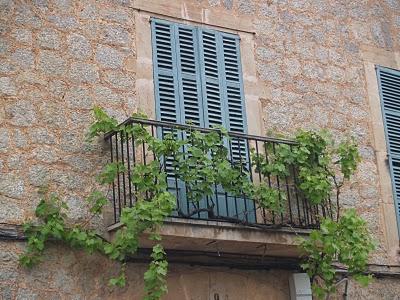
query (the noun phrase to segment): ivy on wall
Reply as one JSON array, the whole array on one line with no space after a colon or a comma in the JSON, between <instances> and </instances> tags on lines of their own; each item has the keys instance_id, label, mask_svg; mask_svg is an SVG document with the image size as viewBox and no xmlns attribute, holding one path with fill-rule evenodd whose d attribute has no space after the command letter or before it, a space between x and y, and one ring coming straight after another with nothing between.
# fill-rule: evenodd
<instances>
[{"instance_id":1,"label":"ivy on wall","mask_svg":"<svg viewBox=\"0 0 400 300\"><path fill-rule=\"evenodd\" d=\"M191 130L186 139L177 139L173 132L166 134L162 140L152 136L145 127L136 124L128 125L119 125L115 119L109 116L101 109L97 107L93 109L95 121L89 128L88 139L90 140L110 131L120 132L124 136L134 136L138 143L145 142L156 158L148 164L137 164L130 170L132 183L137 187L134 192L136 202L134 207L122 209L120 221L122 226L118 228L113 241L106 241L89 227L91 218L102 213L102 209L108 202L107 197L99 191L93 191L86 199L90 206L91 217L82 224L68 226L65 212L69 207L55 195L45 192L35 212L40 223L27 222L23 227L28 238L27 250L20 258L20 263L27 267L31 267L41 261L42 255L49 240L61 241L74 248L84 249L89 253L98 252L121 265L119 276L110 279L110 284L117 286L125 286L125 271L127 259L138 251L139 238L145 231L150 233L149 238L155 242L151 256L151 262L144 276L145 288L145 300L159 300L167 291L166 279L168 266L166 254L162 245L162 237L158 232L164 221L176 208L176 197L167 190L167 176L164 165L166 156L171 161L178 178L184 182L187 188L187 195L190 201L199 201L205 196L212 196L215 185L220 185L225 191L235 196L245 195L256 202L258 206L276 213L283 212L285 197L279 189L270 186L265 182L254 183L250 181L248 172L240 163L233 166L228 159L228 152L223 141L230 138L222 127L208 133ZM280 144L275 146L271 159L267 160L251 150L252 163L255 170L265 176L272 176L284 177L290 174L290 169L295 167L298 173L297 187L305 196L311 204L323 204L332 192L336 191L337 200L339 200L340 190L345 180L349 180L360 160L356 144L350 138L335 147L326 133L321 133L301 131L296 137L298 145L292 148L288 145ZM321 220L321 229L312 231L310 238L301 241L300 246L304 251L306 259L302 266L313 280L313 287L316 295L321 297L334 290L335 270L332 265L335 259L347 266L351 275L364 283L370 278L363 276L368 256L374 247L365 222L352 210L347 211L341 217L338 209L335 220L314 216ZM111 185L119 174L127 171L123 165L118 163L108 163L96 179L102 185ZM181 150L185 146L185 155Z\"/></svg>"}]
</instances>

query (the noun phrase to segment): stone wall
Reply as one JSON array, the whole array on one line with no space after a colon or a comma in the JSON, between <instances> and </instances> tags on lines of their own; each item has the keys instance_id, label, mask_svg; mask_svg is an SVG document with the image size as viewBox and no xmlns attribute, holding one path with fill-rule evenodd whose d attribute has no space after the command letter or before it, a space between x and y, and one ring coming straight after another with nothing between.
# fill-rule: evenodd
<instances>
[{"instance_id":1,"label":"stone wall","mask_svg":"<svg viewBox=\"0 0 400 300\"><path fill-rule=\"evenodd\" d=\"M24 299L28 300L57 299L87 300L92 299L130 299L139 300L143 294L143 274L148 265L143 264L131 264L127 270L127 285L123 288L112 288L107 285L110 277L118 274L118 266L110 264L108 260L100 256L87 256L82 252L70 250L57 246L51 246L46 255L46 261L31 270L28 270L18 267L17 254L21 252L24 246L21 242L20 243L0 244L0 258L3 262L0 274L0 299ZM170 265L168 284L169 292L166 300L190 299L203 300L265 300L288 299L289 295L288 271L275 270L271 271L245 271L222 268L193 267L182 265Z\"/></svg>"},{"instance_id":2,"label":"stone wall","mask_svg":"<svg viewBox=\"0 0 400 300\"><path fill-rule=\"evenodd\" d=\"M78 220L85 217L86 209L82 199L96 185L93 178L107 158L101 143L90 145L84 141L85 131L91 119L90 110L95 103L122 120L138 109L136 82L136 42L134 1L0 0L0 223L20 224L32 215L38 200L37 187L45 185L65 199L71 208L70 219ZM353 182L343 190L343 204L354 207L369 221L370 227L379 243L378 250L370 261L374 263L399 265L396 249L389 249L385 222L380 204L391 199L382 199L374 142L374 134L369 106L364 55L366 49L395 57L400 69L400 0L317 1L191 0L173 2L148 0L148 4L166 2L164 9L182 2L182 17L189 16L192 11L206 9L214 15L233 16L251 21L254 31L255 59L257 67L257 81L267 93L259 93L263 111L263 132L274 131L290 134L299 128L329 128L338 140L348 134L356 136L363 160ZM46 256L49 261L30 271L19 268L15 257L24 248L22 243L0 241L0 299L138 299L141 290L143 265L129 265L130 284L125 290L112 292L105 283L108 274L115 271L99 257L87 257L60 247L52 247ZM284 299L288 298L287 271L252 272L173 266L170 275L170 299L216 299L212 293L214 284L218 284L219 299L269 299ZM400 293L396 279L379 279L369 289L352 288L352 299L394 299Z\"/></svg>"}]
</instances>

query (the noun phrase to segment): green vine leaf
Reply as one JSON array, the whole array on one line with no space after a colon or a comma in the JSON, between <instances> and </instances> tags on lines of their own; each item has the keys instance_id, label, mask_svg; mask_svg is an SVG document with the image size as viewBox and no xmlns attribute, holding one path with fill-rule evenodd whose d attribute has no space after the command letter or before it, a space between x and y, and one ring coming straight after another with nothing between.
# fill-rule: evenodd
<instances>
[{"instance_id":1,"label":"green vine leaf","mask_svg":"<svg viewBox=\"0 0 400 300\"><path fill-rule=\"evenodd\" d=\"M95 122L90 125L89 131L87 135L87 139L90 143L93 139L101 134L103 134L117 129L118 125L117 121L115 118L108 116L106 112L102 109L101 108L97 106L93 108L93 113L95 121Z\"/></svg>"}]
</instances>

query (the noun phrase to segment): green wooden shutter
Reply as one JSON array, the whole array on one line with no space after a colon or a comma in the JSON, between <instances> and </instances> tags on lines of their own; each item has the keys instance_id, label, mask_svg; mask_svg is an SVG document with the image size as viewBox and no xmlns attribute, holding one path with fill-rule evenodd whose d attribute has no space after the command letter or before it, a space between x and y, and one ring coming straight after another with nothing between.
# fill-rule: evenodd
<instances>
[{"instance_id":1,"label":"green wooden shutter","mask_svg":"<svg viewBox=\"0 0 400 300\"><path fill-rule=\"evenodd\" d=\"M192 94L189 89L197 86L196 78L193 78L193 73L196 73L195 68L194 48L195 48L192 31L179 28L176 24L166 21L156 19L152 19L153 66L155 95L156 103L156 116L158 120L181 124L186 122L185 113L192 114L191 120L198 125L200 118L200 111L195 108L200 106L198 99L196 104L190 103L193 99ZM175 178L174 168L172 158L168 158L163 159L168 177L168 189L177 196L178 209L181 209L184 213L188 212L186 200L186 189L184 183L180 180ZM157 134L161 137L172 131L166 127L162 130L158 127ZM177 138L181 138L183 133L181 132L175 132ZM186 99L187 109L183 108Z\"/></svg>"},{"instance_id":2,"label":"green wooden shutter","mask_svg":"<svg viewBox=\"0 0 400 300\"><path fill-rule=\"evenodd\" d=\"M201 83L200 78L197 39L197 33L196 28L189 26L178 24L156 19L152 19L153 53L153 63L155 86L156 108L157 120L166 121L182 124L186 124L190 123L199 126L204 126L203 121L203 112L201 94Z\"/></svg>"},{"instance_id":3,"label":"green wooden shutter","mask_svg":"<svg viewBox=\"0 0 400 300\"><path fill-rule=\"evenodd\" d=\"M381 99L387 146L392 183L395 205L398 227L400 233L400 71L398 71L381 67L377 67L377 73Z\"/></svg>"},{"instance_id":4,"label":"green wooden shutter","mask_svg":"<svg viewBox=\"0 0 400 300\"><path fill-rule=\"evenodd\" d=\"M216 31L204 29L198 29L199 41L199 46L204 113L204 123L206 127L211 127L217 125L221 125L230 131L244 133L247 131L245 119L245 114L241 64L240 59L239 36ZM254 210L254 202L238 197L227 196L225 192L219 187L215 196L218 214L233 217L239 213L239 217L251 221L253 217L245 216L245 211ZM230 142L226 141L226 146L230 148L232 154L230 158L235 164L241 160L245 162L244 165L249 170L248 151L245 139L232 139Z\"/></svg>"},{"instance_id":5,"label":"green wooden shutter","mask_svg":"<svg viewBox=\"0 0 400 300\"><path fill-rule=\"evenodd\" d=\"M210 30L199 30L199 38L201 66L201 74L203 91L204 121L206 127L211 127L215 125L221 125L230 131L244 133L247 131L243 91L242 75L240 57L239 36ZM232 149L232 158L235 162L247 157L248 153L245 141L237 139L232 141L231 145L229 145Z\"/></svg>"},{"instance_id":6,"label":"green wooden shutter","mask_svg":"<svg viewBox=\"0 0 400 300\"><path fill-rule=\"evenodd\" d=\"M240 58L239 37L235 35L156 19L152 19L153 55L156 107L157 119L182 124L191 124L203 127L211 127L215 125L221 125L230 131L242 133L247 132L244 104L242 75ZM233 216L233 207L240 213L254 204L248 200L234 199L240 203L223 206L222 202L226 202L226 195L224 191L220 191L217 202L220 209L219 214ZM226 145L231 148L232 154L231 158L234 162L247 161L244 165L248 166L248 150L244 139L235 139ZM200 207L207 207L206 198L199 203ZM180 194L184 194L183 187L179 186ZM206 217L201 213L199 217Z\"/></svg>"},{"instance_id":7,"label":"green wooden shutter","mask_svg":"<svg viewBox=\"0 0 400 300\"><path fill-rule=\"evenodd\" d=\"M201 73L203 93L204 119L205 127L211 127L217 125L227 127L227 120L225 112L225 100L222 82L222 72L221 65L222 59L220 51L219 39L219 35L216 31L206 30L198 30L199 40L199 48L201 63Z\"/></svg>"},{"instance_id":8,"label":"green wooden shutter","mask_svg":"<svg viewBox=\"0 0 400 300\"><path fill-rule=\"evenodd\" d=\"M203 116L203 111L201 91L201 84L199 66L197 31L195 27L175 24L175 29L176 39L178 74L177 74L179 81L179 89L183 119L183 123L187 124L191 124L204 127Z\"/></svg>"},{"instance_id":9,"label":"green wooden shutter","mask_svg":"<svg viewBox=\"0 0 400 300\"><path fill-rule=\"evenodd\" d=\"M230 131L243 133L247 131L246 125L239 43L239 36L180 24L178 24L152 18L154 72L157 120L176 122L183 124L190 123L204 127L211 127L215 125L222 125Z\"/></svg>"},{"instance_id":10,"label":"green wooden shutter","mask_svg":"<svg viewBox=\"0 0 400 300\"><path fill-rule=\"evenodd\" d=\"M239 37L235 35L221 34L221 42L223 61L221 65L222 70L222 74L225 74L223 82L226 98L226 102L225 106L227 109L228 117L226 123L228 130L234 132L244 133L247 131L245 119L245 112L243 95L242 78L240 58ZM245 160L248 167L248 156L246 140L242 139L233 139L231 144L232 152L232 159L235 161Z\"/></svg>"},{"instance_id":11,"label":"green wooden shutter","mask_svg":"<svg viewBox=\"0 0 400 300\"><path fill-rule=\"evenodd\" d=\"M179 91L177 71L175 34L175 28L171 23L159 20L153 20L152 25L153 60L153 66L155 87L156 109L156 115L158 120L179 123L182 121L182 117L180 113Z\"/></svg>"}]
</instances>

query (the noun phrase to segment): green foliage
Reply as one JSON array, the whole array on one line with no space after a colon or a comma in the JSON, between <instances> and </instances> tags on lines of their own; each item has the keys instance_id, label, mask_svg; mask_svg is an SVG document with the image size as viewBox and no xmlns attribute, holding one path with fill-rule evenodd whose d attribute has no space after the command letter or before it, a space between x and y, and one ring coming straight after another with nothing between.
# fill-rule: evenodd
<instances>
[{"instance_id":1,"label":"green foliage","mask_svg":"<svg viewBox=\"0 0 400 300\"><path fill-rule=\"evenodd\" d=\"M35 215L41 220L40 224L33 226L33 224L29 222L24 224L24 231L28 238L28 244L24 254L20 258L20 263L27 267L31 267L40 262L46 243L50 240L56 240L63 241L73 247L84 249L90 253L103 248L104 241L93 231L83 229L78 226L71 229L67 228L65 220L66 216L61 210L68 210L66 203L60 200L57 196L52 194L47 198L42 198L35 211Z\"/></svg>"},{"instance_id":2,"label":"green foliage","mask_svg":"<svg viewBox=\"0 0 400 300\"><path fill-rule=\"evenodd\" d=\"M99 135L99 133L106 133L112 131L116 129L118 124L116 119L107 115L107 113L99 107L94 107L93 110L95 121L90 127L87 136L88 141L92 141L95 137Z\"/></svg>"},{"instance_id":3,"label":"green foliage","mask_svg":"<svg viewBox=\"0 0 400 300\"><path fill-rule=\"evenodd\" d=\"M313 230L308 239L301 239L301 247L307 256L306 262L301 266L313 280L313 291L318 298L323 298L328 294L335 291L336 272L333 263L337 262L344 265L348 268L349 275L359 282L364 285L368 284L371 280L371 276L365 274L369 253L376 248L367 227L366 221L357 215L354 209L350 209L345 212L337 223L330 219L323 219L319 230Z\"/></svg>"},{"instance_id":4,"label":"green foliage","mask_svg":"<svg viewBox=\"0 0 400 300\"><path fill-rule=\"evenodd\" d=\"M286 194L283 193L276 189L272 188L265 184L260 184L254 188L253 197L257 202L261 208L272 209L274 212L279 213L283 213L283 201L286 200Z\"/></svg>"},{"instance_id":5,"label":"green foliage","mask_svg":"<svg viewBox=\"0 0 400 300\"><path fill-rule=\"evenodd\" d=\"M108 203L107 197L97 190L93 192L86 198L91 215L85 223L67 227L65 212L68 206L53 195L41 200L36 210L36 215L40 223L34 226L29 222L25 224L24 229L28 237L28 244L25 254L20 257L21 264L30 267L39 262L48 241L53 240L63 241L71 247L83 249L89 253L98 252L121 264L120 273L108 283L114 286L124 286L126 282L125 276L126 260L137 252L139 245L139 238L145 231L149 233L149 238L155 242L151 256L152 260L144 277L146 300L158 300L167 292L166 281L168 265L159 230L165 220L176 208L176 197L167 190L166 164L172 167L177 178L185 183L189 200L197 202L214 193L216 187L220 187L229 194L238 197L246 197L255 201L258 207L277 213L283 212L286 194L277 187L276 181L289 178L296 172L299 182L292 182L312 204L323 204L332 190L332 177L336 188L342 186L335 181L335 166L339 165L344 179L348 180L355 170L360 158L354 140L348 140L335 148L326 133L300 132L296 137L297 145L265 143L263 151L268 154L268 159L252 150L251 155L252 166L248 166L245 162L229 160L226 146L230 140L225 129L221 128L205 133L194 130L187 131L184 138L179 130L169 132L161 139L152 136L145 125L131 124L117 125L115 118L110 117L101 109L96 106L93 110L95 120L89 129L88 140L92 140L97 136L112 131L120 133L122 138L134 136L136 143L145 143L155 158L145 164L137 164L130 169L130 179L135 188L133 192L136 200L134 207L122 209L120 220L122 226L118 229L112 242L107 242L97 235L95 231L86 228L92 218L101 213L103 208ZM309 261L302 266L311 274L324 279L325 286L315 286L315 293L320 294L330 291L335 275L329 267L336 255L349 266L349 270L361 281L366 280L360 272L368 255L364 255L368 246L360 241L367 234L357 217L345 215L341 218L339 224L325 219L320 231L313 231L309 240L302 242L302 246L309 256ZM101 185L111 185L120 174L128 171L123 164L112 162L105 165L96 179ZM265 178L275 177L272 181L266 179L256 184L250 181L249 167L253 168ZM339 231L345 241L332 241L333 237ZM135 114L134 118L146 118L141 114ZM336 163L332 163L332 157L340 157ZM358 249L360 254L355 255L354 249ZM354 229L358 233L351 233Z\"/></svg>"},{"instance_id":6,"label":"green foliage","mask_svg":"<svg viewBox=\"0 0 400 300\"><path fill-rule=\"evenodd\" d=\"M98 191L93 191L86 200L90 206L89 212L93 213L94 214L100 214L102 210L103 207L108 203L108 199L104 196L104 194Z\"/></svg>"},{"instance_id":7,"label":"green foliage","mask_svg":"<svg viewBox=\"0 0 400 300\"><path fill-rule=\"evenodd\" d=\"M350 139L345 141L341 143L340 144L338 148L339 163L341 168L341 172L343 173L345 179L349 179L351 175L356 171L357 165L361 160L361 158L359 154L357 146L355 143L354 139Z\"/></svg>"},{"instance_id":8,"label":"green foliage","mask_svg":"<svg viewBox=\"0 0 400 300\"><path fill-rule=\"evenodd\" d=\"M305 196L311 203L316 204L321 203L328 198L332 190L332 185L329 176L334 173L331 169L331 159L330 152L328 147L331 143L329 136L324 133L319 134L314 132L306 132L302 131L296 136L296 140L299 144L299 146L294 153L295 153L295 161L298 167L299 183L299 187L303 192Z\"/></svg>"},{"instance_id":9,"label":"green foliage","mask_svg":"<svg viewBox=\"0 0 400 300\"><path fill-rule=\"evenodd\" d=\"M114 286L120 287L124 287L126 284L126 272L125 274L126 267L126 263L122 263L121 266L121 268L119 276L115 277L116 278L111 278L109 281L109 285Z\"/></svg>"},{"instance_id":10,"label":"green foliage","mask_svg":"<svg viewBox=\"0 0 400 300\"><path fill-rule=\"evenodd\" d=\"M106 164L106 165L102 171L97 177L97 181L101 184L110 184L114 182L114 180L118 174L126 171L126 170L125 166L121 163L117 163L113 162L115 163L110 163Z\"/></svg>"},{"instance_id":11,"label":"green foliage","mask_svg":"<svg viewBox=\"0 0 400 300\"><path fill-rule=\"evenodd\" d=\"M335 176L335 165L340 164L341 169L344 179L348 180L355 171L358 163L360 160L357 147L353 140L340 143L336 148L326 132L301 131L296 135L295 139L299 145L292 146L285 144L275 144L266 143L264 146L264 152L269 154L267 158L252 151L252 159L256 168L256 172L259 172L265 176L276 176L280 178L290 176L291 172L297 172L298 178L297 187L303 192L305 197L313 204L322 204L328 198L332 191L333 185L332 181ZM339 156L339 161L335 163L331 160L333 156Z\"/></svg>"},{"instance_id":12,"label":"green foliage","mask_svg":"<svg viewBox=\"0 0 400 300\"><path fill-rule=\"evenodd\" d=\"M167 287L165 278L167 274L168 263L166 259L166 254L161 244L157 244L153 247L151 256L152 260L149 268L144 275L144 278L147 283L145 287L146 297L145 295L144 300L157 300L161 298L167 291Z\"/></svg>"}]
</instances>

